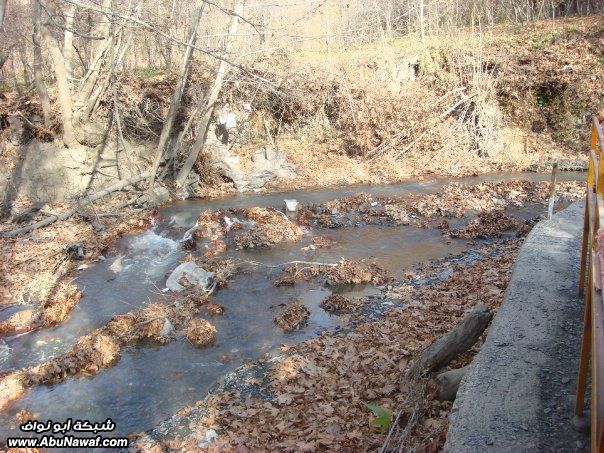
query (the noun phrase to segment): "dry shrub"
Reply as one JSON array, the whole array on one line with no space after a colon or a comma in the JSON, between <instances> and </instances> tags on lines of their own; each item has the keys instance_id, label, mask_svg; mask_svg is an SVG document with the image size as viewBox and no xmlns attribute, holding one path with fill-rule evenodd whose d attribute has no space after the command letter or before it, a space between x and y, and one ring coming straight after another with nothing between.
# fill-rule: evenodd
<instances>
[{"instance_id":1,"label":"dry shrub","mask_svg":"<svg viewBox=\"0 0 604 453\"><path fill-rule=\"evenodd\" d=\"M323 309L329 312L341 312L350 310L352 306L352 301L340 294L332 294L322 301L320 305Z\"/></svg>"},{"instance_id":2,"label":"dry shrub","mask_svg":"<svg viewBox=\"0 0 604 453\"><path fill-rule=\"evenodd\" d=\"M189 342L194 345L200 347L204 347L214 343L216 330L207 320L200 318L196 318L191 320L185 331Z\"/></svg>"},{"instance_id":3,"label":"dry shrub","mask_svg":"<svg viewBox=\"0 0 604 453\"><path fill-rule=\"evenodd\" d=\"M305 326L310 315L310 311L303 305L296 301L286 307L281 314L274 318L275 323L285 331L288 332L299 330Z\"/></svg>"}]
</instances>

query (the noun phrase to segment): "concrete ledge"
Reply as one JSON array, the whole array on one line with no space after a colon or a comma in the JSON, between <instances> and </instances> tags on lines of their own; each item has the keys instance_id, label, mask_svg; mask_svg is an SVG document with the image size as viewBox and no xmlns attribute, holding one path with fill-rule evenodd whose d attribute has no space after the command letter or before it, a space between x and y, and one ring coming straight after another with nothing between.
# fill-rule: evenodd
<instances>
[{"instance_id":1,"label":"concrete ledge","mask_svg":"<svg viewBox=\"0 0 604 453\"><path fill-rule=\"evenodd\" d=\"M473 362L461 385L451 413L445 452L464 452L503 451L509 452L544 451L588 451L589 438L572 430L571 423L583 319L583 302L577 296L581 240L584 206L583 202L578 202L557 214L551 221L542 221L530 233L521 249L503 304L494 318L485 343Z\"/></svg>"}]
</instances>

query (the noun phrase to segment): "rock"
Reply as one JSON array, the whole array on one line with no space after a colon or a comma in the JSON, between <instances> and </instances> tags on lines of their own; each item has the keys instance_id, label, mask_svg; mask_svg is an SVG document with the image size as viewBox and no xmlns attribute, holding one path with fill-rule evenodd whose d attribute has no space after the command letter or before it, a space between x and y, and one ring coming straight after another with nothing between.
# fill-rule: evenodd
<instances>
[{"instance_id":1,"label":"rock","mask_svg":"<svg viewBox=\"0 0 604 453\"><path fill-rule=\"evenodd\" d=\"M32 221L38 214L45 205L44 203L39 202L32 205L32 206L17 214L11 219L12 223L18 224Z\"/></svg>"},{"instance_id":2,"label":"rock","mask_svg":"<svg viewBox=\"0 0 604 453\"><path fill-rule=\"evenodd\" d=\"M210 443L212 443L213 440L218 437L218 435L216 431L211 429L207 431L205 435L205 439L202 439L199 443L199 447L201 448L208 447Z\"/></svg>"},{"instance_id":3,"label":"rock","mask_svg":"<svg viewBox=\"0 0 604 453\"><path fill-rule=\"evenodd\" d=\"M174 333L175 329L173 325L170 320L166 317L165 319L164 317L164 323L160 335L163 337L168 337L172 335Z\"/></svg>"},{"instance_id":4,"label":"rock","mask_svg":"<svg viewBox=\"0 0 604 453\"><path fill-rule=\"evenodd\" d=\"M16 115L9 115L8 118L9 129L8 138L13 146L18 146L23 143L23 139L24 131L23 122L20 116Z\"/></svg>"},{"instance_id":5,"label":"rock","mask_svg":"<svg viewBox=\"0 0 604 453\"><path fill-rule=\"evenodd\" d=\"M454 401L460 384L462 379L468 371L468 366L457 369L454 369L437 375L436 379L438 383L438 392L437 399L440 401Z\"/></svg>"},{"instance_id":6,"label":"rock","mask_svg":"<svg viewBox=\"0 0 604 453\"><path fill-rule=\"evenodd\" d=\"M252 160L254 164L253 172L249 174L245 173L235 166L238 164L238 158L231 156L227 147L219 143L215 143L212 147L212 156L214 165L219 169L224 176L232 180L237 190L241 192L258 189L262 187L267 183L277 178L286 177L293 177L297 175L294 166L286 162L286 156L281 151L266 147L257 150L252 156Z\"/></svg>"},{"instance_id":7,"label":"rock","mask_svg":"<svg viewBox=\"0 0 604 453\"><path fill-rule=\"evenodd\" d=\"M117 274L123 271L124 267L123 262L123 255L119 255L113 262L109 267L115 274Z\"/></svg>"},{"instance_id":8,"label":"rock","mask_svg":"<svg viewBox=\"0 0 604 453\"><path fill-rule=\"evenodd\" d=\"M204 289L208 288L214 273L205 271L204 269L198 266L193 262L187 262L178 266L167 279L166 283L166 287L172 291L181 291L186 288L179 283L182 278L185 278L190 284L199 286Z\"/></svg>"},{"instance_id":9,"label":"rock","mask_svg":"<svg viewBox=\"0 0 604 453\"><path fill-rule=\"evenodd\" d=\"M160 205L170 200L170 194L167 188L159 186L153 188L153 193L149 197L149 202L153 205Z\"/></svg>"},{"instance_id":10,"label":"rock","mask_svg":"<svg viewBox=\"0 0 604 453\"><path fill-rule=\"evenodd\" d=\"M93 220L91 223L91 225L95 231L96 232L101 235L104 235L106 232L105 228L103 224L97 220Z\"/></svg>"},{"instance_id":11,"label":"rock","mask_svg":"<svg viewBox=\"0 0 604 453\"><path fill-rule=\"evenodd\" d=\"M106 122L100 121L88 122L80 123L75 129L76 138L79 143L89 147L95 147L103 144L106 139L107 129L108 126Z\"/></svg>"}]
</instances>

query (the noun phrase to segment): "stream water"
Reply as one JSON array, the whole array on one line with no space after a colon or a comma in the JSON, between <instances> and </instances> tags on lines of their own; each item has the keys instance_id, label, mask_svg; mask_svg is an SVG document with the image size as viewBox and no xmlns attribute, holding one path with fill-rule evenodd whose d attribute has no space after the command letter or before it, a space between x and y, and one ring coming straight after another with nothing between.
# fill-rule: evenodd
<instances>
[{"instance_id":1,"label":"stream water","mask_svg":"<svg viewBox=\"0 0 604 453\"><path fill-rule=\"evenodd\" d=\"M281 344L302 341L327 329L336 329L346 324L347 318L330 315L318 306L331 290L314 283L297 284L293 287L275 287L272 283L277 274L262 267L250 266L237 275L227 287L214 293L214 301L225 307L225 315L210 318L217 331L215 345L202 349L196 348L182 338L162 346L148 345L126 348L117 364L90 378L70 378L59 384L34 388L0 416L0 443L9 435L19 435L16 412L26 408L39 420L63 421L69 418L101 422L110 416L116 424L115 436L149 429L183 407L203 398L208 390L247 359L253 360L273 351ZM242 195L215 200L201 200L176 203L162 210L167 222L142 233L125 237L116 243L114 255L82 271L77 281L84 294L68 320L59 326L5 339L5 354L0 356L0 371L13 370L38 363L69 350L78 338L105 324L112 316L141 308L152 301L162 301L166 277L177 265L182 254L173 226L190 228L200 211L207 209L259 206L282 207L284 199L294 198L302 202L320 202L361 192L386 195L437 191L450 179L385 186L363 186L296 192ZM372 256L396 278L416 264L462 252L471 246L467 241L444 238L438 230L421 229L410 226L366 226L331 230L313 230L296 244L282 244L274 248L227 252L229 256L269 264L276 264L294 260L336 262L342 257L352 259ZM296 297L311 311L308 327L298 332L285 333L274 324L273 319L281 310L280 304L285 303ZM547 180L548 175L529 173L484 176L459 180L468 183L514 179ZM313 235L326 236L336 242L331 249L303 250ZM374 287L341 288L356 297L378 293ZM539 213L528 207L513 213L520 217L528 217ZM565 173L559 179L575 180L585 178L584 174Z\"/></svg>"}]
</instances>

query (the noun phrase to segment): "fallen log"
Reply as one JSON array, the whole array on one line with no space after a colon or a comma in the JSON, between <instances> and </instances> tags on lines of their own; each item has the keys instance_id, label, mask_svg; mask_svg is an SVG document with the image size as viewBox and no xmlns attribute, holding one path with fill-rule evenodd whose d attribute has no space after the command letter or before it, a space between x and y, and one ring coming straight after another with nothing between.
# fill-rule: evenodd
<instances>
[{"instance_id":1,"label":"fallen log","mask_svg":"<svg viewBox=\"0 0 604 453\"><path fill-rule=\"evenodd\" d=\"M468 371L469 365L461 368L450 370L437 375L436 379L438 390L437 399L440 401L454 401L462 379Z\"/></svg>"},{"instance_id":2,"label":"fallen log","mask_svg":"<svg viewBox=\"0 0 604 453\"><path fill-rule=\"evenodd\" d=\"M407 377L416 377L426 372L431 372L442 368L454 359L468 350L473 346L484 331L488 325L493 315L484 304L478 304L473 309L464 319L451 330L438 339L422 352L407 374Z\"/></svg>"},{"instance_id":3,"label":"fallen log","mask_svg":"<svg viewBox=\"0 0 604 453\"><path fill-rule=\"evenodd\" d=\"M76 204L66 211L58 215L53 215L33 224L20 228L19 228L0 234L4 237L12 237L30 232L42 227L49 225L57 221L62 221L67 219L73 215L83 207L114 192L121 190L126 187L137 183L150 177L151 173L152 172L148 171L120 181L104 189L89 196L82 200L78 200Z\"/></svg>"}]
</instances>

